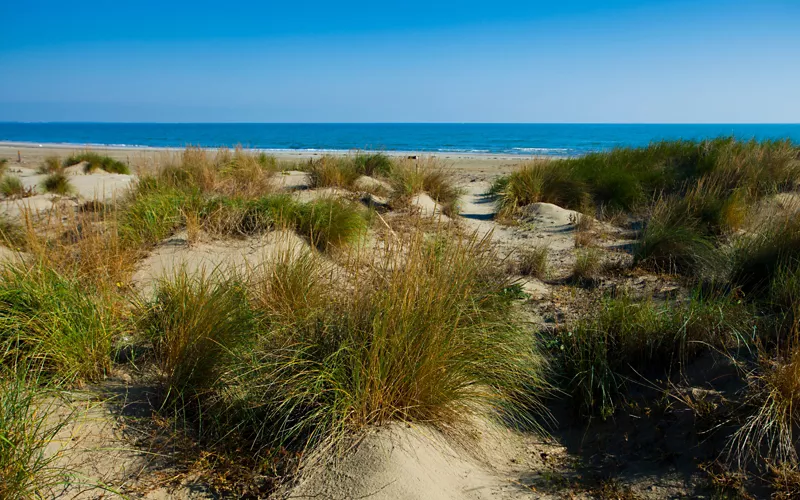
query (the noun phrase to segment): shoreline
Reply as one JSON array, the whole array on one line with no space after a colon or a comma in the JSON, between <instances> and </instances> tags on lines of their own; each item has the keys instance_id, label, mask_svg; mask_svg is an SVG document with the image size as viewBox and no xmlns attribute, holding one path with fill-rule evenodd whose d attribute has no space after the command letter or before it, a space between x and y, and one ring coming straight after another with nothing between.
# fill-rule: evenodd
<instances>
[{"instance_id":1,"label":"shoreline","mask_svg":"<svg viewBox=\"0 0 800 500\"><path fill-rule=\"evenodd\" d=\"M309 148L305 149L275 148L242 147L243 151L254 152L263 152L269 154L292 155L322 155L320 154L342 155L358 153L381 153L391 156L421 155L425 156L479 158L487 157L491 158L512 160L517 159L527 159L568 158L572 155L556 155L521 153L498 153L479 151L465 151L397 150L363 149L356 148L346 149ZM53 149L128 151L183 151L187 146L159 146L89 143L51 142L19 141L0 141L0 148L24 148ZM216 150L222 148L235 149L235 147L219 146L190 146L205 150Z\"/></svg>"}]
</instances>

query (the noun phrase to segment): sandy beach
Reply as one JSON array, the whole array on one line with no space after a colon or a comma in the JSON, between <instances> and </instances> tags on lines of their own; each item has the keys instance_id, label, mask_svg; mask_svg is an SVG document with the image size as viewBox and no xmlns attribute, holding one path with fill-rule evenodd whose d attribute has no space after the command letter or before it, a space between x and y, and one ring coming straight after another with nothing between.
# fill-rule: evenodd
<instances>
[{"instance_id":1,"label":"sandy beach","mask_svg":"<svg viewBox=\"0 0 800 500\"><path fill-rule=\"evenodd\" d=\"M153 165L155 161L163 159L167 155L180 153L184 148L126 147L95 146L49 143L28 143L0 142L0 159L5 158L16 162L19 153L23 165L37 165L48 156L67 156L77 151L90 150L128 163L134 168L146 168ZM508 173L521 163L538 157L525 155L469 154L455 153L434 153L407 151L386 151L387 155L393 157L422 156L432 156L444 161L459 173L472 175L491 176ZM283 162L303 162L326 155L345 155L352 154L356 151L340 151L270 150L265 152ZM213 150L217 148L207 148Z\"/></svg>"}]
</instances>

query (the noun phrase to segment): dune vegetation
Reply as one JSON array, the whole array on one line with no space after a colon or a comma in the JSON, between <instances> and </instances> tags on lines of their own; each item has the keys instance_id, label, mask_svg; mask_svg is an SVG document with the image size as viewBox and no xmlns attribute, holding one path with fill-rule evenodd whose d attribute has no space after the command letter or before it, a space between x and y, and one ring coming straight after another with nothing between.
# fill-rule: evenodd
<instances>
[{"instance_id":1,"label":"dune vegetation","mask_svg":"<svg viewBox=\"0 0 800 500\"><path fill-rule=\"evenodd\" d=\"M536 160L494 180L489 193L498 208L489 228L522 234L511 258L492 233L456 215L466 192L455 174L438 160L394 157L379 153L326 156L291 165L241 149L212 151L191 147L139 172L134 185L119 199L81 203L58 217L0 218L0 235L7 250L0 277L0 497L39 497L70 474L44 449L73 415L59 410L60 398L76 388L97 388L123 374L148 390L148 417L123 421L146 428L132 445L174 464L173 477L196 477L220 497L264 496L292 482L306 459L323 449L343 455L367 430L396 423L432 428L463 443L475 442L486 420L519 434L567 440L571 430L580 428L581 446L592 456L618 453L609 443L622 441L660 453L670 426L679 422L686 449L674 456L706 480L700 490L744 495L758 487L789 499L800 485L792 474L800 463L800 206L796 204L800 150L788 141L717 140L665 142L560 160ZM70 193L64 168L86 161L86 171L129 172L129 166L87 151L62 161L47 160L46 192ZM186 260L144 282L145 264L165 255L216 255L232 248L257 248L252 259L193 268ZM568 244L551 245L525 209L540 202L571 209ZM603 499L583 483L553 480L547 488L577 488ZM425 193L441 210L425 215L415 200ZM657 439L636 434L652 424ZM283 187L300 178L302 187Z\"/></svg>"}]
</instances>

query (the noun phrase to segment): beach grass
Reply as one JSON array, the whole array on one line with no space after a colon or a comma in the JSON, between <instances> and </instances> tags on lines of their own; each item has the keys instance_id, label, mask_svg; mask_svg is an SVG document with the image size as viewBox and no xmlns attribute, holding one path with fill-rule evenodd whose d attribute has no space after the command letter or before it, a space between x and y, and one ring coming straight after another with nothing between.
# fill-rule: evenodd
<instances>
[{"instance_id":1,"label":"beach grass","mask_svg":"<svg viewBox=\"0 0 800 500\"><path fill-rule=\"evenodd\" d=\"M41 186L45 192L62 195L67 195L75 191L67 175L61 171L56 171L51 173L42 181Z\"/></svg>"},{"instance_id":2,"label":"beach grass","mask_svg":"<svg viewBox=\"0 0 800 500\"><path fill-rule=\"evenodd\" d=\"M4 175L0 180L0 193L7 198L25 196L26 190L20 178L16 176Z\"/></svg>"},{"instance_id":3,"label":"beach grass","mask_svg":"<svg viewBox=\"0 0 800 500\"><path fill-rule=\"evenodd\" d=\"M91 151L84 151L65 158L62 164L63 167L69 167L84 162L86 163L84 170L85 173L91 173L99 169L109 173L126 174L130 174L130 168L125 163L107 156Z\"/></svg>"}]
</instances>

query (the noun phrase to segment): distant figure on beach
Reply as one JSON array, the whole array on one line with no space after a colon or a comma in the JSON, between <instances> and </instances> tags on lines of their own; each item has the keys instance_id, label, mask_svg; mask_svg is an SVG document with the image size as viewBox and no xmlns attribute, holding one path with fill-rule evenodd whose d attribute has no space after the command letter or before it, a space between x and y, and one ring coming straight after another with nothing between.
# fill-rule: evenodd
<instances>
[{"instance_id":1,"label":"distant figure on beach","mask_svg":"<svg viewBox=\"0 0 800 500\"><path fill-rule=\"evenodd\" d=\"M21 163L21 153L19 149L18 152L18 163Z\"/></svg>"}]
</instances>

